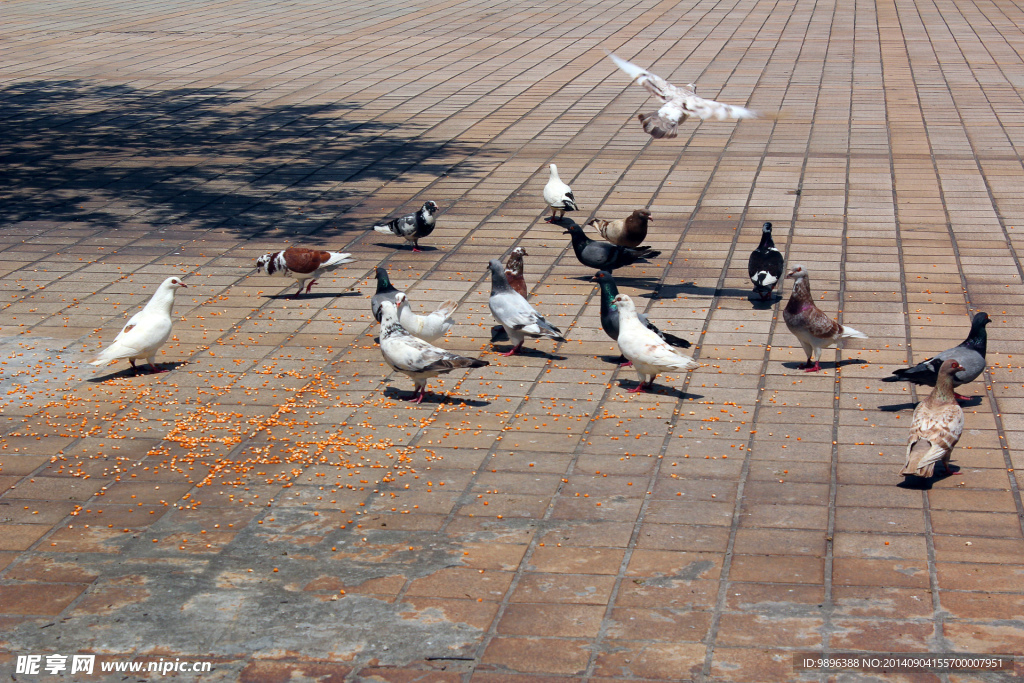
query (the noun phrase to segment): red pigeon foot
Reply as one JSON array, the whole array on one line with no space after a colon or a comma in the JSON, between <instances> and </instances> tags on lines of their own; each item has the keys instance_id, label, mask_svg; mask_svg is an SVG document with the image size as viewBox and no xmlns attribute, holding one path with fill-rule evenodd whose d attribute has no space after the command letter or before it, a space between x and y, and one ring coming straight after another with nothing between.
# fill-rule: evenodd
<instances>
[{"instance_id":1,"label":"red pigeon foot","mask_svg":"<svg viewBox=\"0 0 1024 683\"><path fill-rule=\"evenodd\" d=\"M626 360L628 361L619 364L619 367L632 367L633 365L632 361Z\"/></svg>"},{"instance_id":2,"label":"red pigeon foot","mask_svg":"<svg viewBox=\"0 0 1024 683\"><path fill-rule=\"evenodd\" d=\"M150 364L149 366L151 373L157 374L162 373L169 372L169 370L158 365Z\"/></svg>"},{"instance_id":3,"label":"red pigeon foot","mask_svg":"<svg viewBox=\"0 0 1024 683\"><path fill-rule=\"evenodd\" d=\"M500 355L507 357L517 354L522 347L522 344L520 344L511 348L509 351L501 354Z\"/></svg>"},{"instance_id":4,"label":"red pigeon foot","mask_svg":"<svg viewBox=\"0 0 1024 683\"><path fill-rule=\"evenodd\" d=\"M627 390L627 393L646 393L645 385L642 382L632 389Z\"/></svg>"},{"instance_id":5,"label":"red pigeon foot","mask_svg":"<svg viewBox=\"0 0 1024 683\"><path fill-rule=\"evenodd\" d=\"M306 288L306 293L310 293L312 286L318 281L314 279L309 282ZM301 284L300 287L301 289Z\"/></svg>"},{"instance_id":6,"label":"red pigeon foot","mask_svg":"<svg viewBox=\"0 0 1024 683\"><path fill-rule=\"evenodd\" d=\"M820 364L816 362L814 365L808 365L802 366L805 372L817 372L821 371Z\"/></svg>"},{"instance_id":7,"label":"red pigeon foot","mask_svg":"<svg viewBox=\"0 0 1024 683\"><path fill-rule=\"evenodd\" d=\"M954 393L954 398L959 401L969 401L973 399L975 397L970 397L961 395L955 392Z\"/></svg>"}]
</instances>

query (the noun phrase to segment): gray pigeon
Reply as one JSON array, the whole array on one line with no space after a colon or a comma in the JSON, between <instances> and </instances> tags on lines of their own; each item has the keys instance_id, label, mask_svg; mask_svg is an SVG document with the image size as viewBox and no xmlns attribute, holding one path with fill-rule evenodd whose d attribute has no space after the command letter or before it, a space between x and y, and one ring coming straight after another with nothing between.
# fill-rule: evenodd
<instances>
[{"instance_id":1,"label":"gray pigeon","mask_svg":"<svg viewBox=\"0 0 1024 683\"><path fill-rule=\"evenodd\" d=\"M376 273L377 285L376 292L371 299L371 310L375 319L379 322L381 321L381 303L385 301L396 303L396 298L400 291L395 288L390 282L387 271L384 267L378 266L375 271Z\"/></svg>"},{"instance_id":2,"label":"gray pigeon","mask_svg":"<svg viewBox=\"0 0 1024 683\"><path fill-rule=\"evenodd\" d=\"M410 401L417 403L421 403L426 393L426 379L460 368L474 368L489 365L488 361L462 356L434 346L412 335L404 329L399 321L397 308L392 301L384 301L381 305L382 317L380 339L380 349L385 360L390 367L407 375L414 380L416 390Z\"/></svg>"},{"instance_id":3,"label":"gray pigeon","mask_svg":"<svg viewBox=\"0 0 1024 683\"><path fill-rule=\"evenodd\" d=\"M918 385L935 386L941 364L948 359L956 360L960 367L952 376L952 386L956 387L970 382L979 377L986 367L985 355L987 348L987 339L986 326L991 320L986 312L977 312L973 318L971 328L966 340L957 346L942 352L912 367L896 370L890 377L882 378L884 382L908 381ZM956 400L966 400L970 398L954 393Z\"/></svg>"},{"instance_id":4,"label":"gray pigeon","mask_svg":"<svg viewBox=\"0 0 1024 683\"><path fill-rule=\"evenodd\" d=\"M566 341L559 329L550 324L518 293L511 288L504 273L504 268L500 260L494 259L489 262L492 279L492 289L489 300L489 306L493 316L503 327L513 345L512 349L501 355L508 356L516 354L522 347L526 337L547 337L560 342Z\"/></svg>"},{"instance_id":5,"label":"gray pigeon","mask_svg":"<svg viewBox=\"0 0 1024 683\"><path fill-rule=\"evenodd\" d=\"M437 204L432 201L426 201L419 211L371 226L376 232L400 236L413 243L413 252L421 251L418 246L418 240L431 234L435 226L434 214L439 210Z\"/></svg>"}]
</instances>

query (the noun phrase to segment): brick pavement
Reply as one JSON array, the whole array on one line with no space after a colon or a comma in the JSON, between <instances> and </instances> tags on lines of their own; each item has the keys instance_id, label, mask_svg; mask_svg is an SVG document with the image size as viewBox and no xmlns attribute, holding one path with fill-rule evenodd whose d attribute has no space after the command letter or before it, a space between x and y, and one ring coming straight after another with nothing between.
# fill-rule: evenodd
<instances>
[{"instance_id":1,"label":"brick pavement","mask_svg":"<svg viewBox=\"0 0 1024 683\"><path fill-rule=\"evenodd\" d=\"M186 657L216 662L203 681L385 680L390 681L827 680L792 668L793 651L1020 652L1024 636L1024 545L1019 473L1024 445L1024 384L1020 384L1021 239L1019 90L1024 14L1009 2L831 2L742 0L681 2L294 2L6 2L0 78L2 322L0 440L0 668L13 669L14 654L89 652L123 660ZM551 161L577 192L578 222L649 206L655 217L648 243L665 255L619 272L619 284L665 328L693 340L701 368L685 376L659 376L656 394L628 395L636 374L610 363L618 352L598 327L596 291L539 199ZM989 373L971 385L965 434L953 456L960 472L914 489L897 476L916 392L878 380L899 366L962 341L974 310L990 312ZM383 367L366 301L381 262L418 307L458 297L458 323L443 345L490 360L491 366L430 381L437 394L418 406L405 403L412 381ZM806 264L819 305L872 338L826 354L821 375L800 373L801 350L771 307L752 305L744 264L768 219L789 262ZM602 54L605 47L714 98L786 114L776 121L685 123L679 140L652 143L634 118L652 105ZM501 359L488 340L486 261L523 244L533 303L567 334L568 343L529 342L527 355ZM85 364L168 274L185 275L173 338L160 355L172 373L132 377L119 365L98 373ZM254 275L254 258L292 243L350 251L359 259L293 302L293 282ZM443 207L422 255L366 229L375 219L416 208L427 198ZM885 680L981 680L968 675L890 674Z\"/></svg>"}]
</instances>

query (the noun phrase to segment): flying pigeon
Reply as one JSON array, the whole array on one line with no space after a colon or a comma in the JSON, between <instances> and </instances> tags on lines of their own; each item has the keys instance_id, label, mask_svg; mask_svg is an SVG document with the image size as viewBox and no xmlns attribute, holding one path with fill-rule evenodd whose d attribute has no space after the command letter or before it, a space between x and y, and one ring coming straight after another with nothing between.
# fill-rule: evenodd
<instances>
[{"instance_id":1,"label":"flying pigeon","mask_svg":"<svg viewBox=\"0 0 1024 683\"><path fill-rule=\"evenodd\" d=\"M693 359L676 353L670 345L653 331L645 326L639 318L632 300L626 294L617 294L613 301L619 313L619 332L617 340L621 353L631 362L639 377L639 384L628 393L641 393L651 388L654 378L661 372L681 372L690 370L700 366Z\"/></svg>"},{"instance_id":2,"label":"flying pigeon","mask_svg":"<svg viewBox=\"0 0 1024 683\"><path fill-rule=\"evenodd\" d=\"M748 262L748 274L754 286L754 292L760 295L761 300L766 300L770 298L773 290L784 271L784 258L780 251L775 247L772 237L772 222L765 222L762 227L762 234L759 246L751 252Z\"/></svg>"},{"instance_id":3,"label":"flying pigeon","mask_svg":"<svg viewBox=\"0 0 1024 683\"><path fill-rule=\"evenodd\" d=\"M428 378L449 372L458 368L475 368L489 365L488 361L461 356L432 345L410 334L401 324L398 319L398 312L394 302L384 300L381 304L382 317L380 338L380 349L385 360L389 366L413 379L416 391L410 401L417 403L421 403L426 393L426 382Z\"/></svg>"},{"instance_id":4,"label":"flying pigeon","mask_svg":"<svg viewBox=\"0 0 1024 683\"><path fill-rule=\"evenodd\" d=\"M631 264L640 259L654 258L660 255L660 251L644 247L640 249L619 246L604 242L595 241L588 238L580 225L571 224L564 232L571 235L573 249L578 260L584 265L596 270L603 270L610 271Z\"/></svg>"},{"instance_id":5,"label":"flying pigeon","mask_svg":"<svg viewBox=\"0 0 1024 683\"><path fill-rule=\"evenodd\" d=\"M528 298L528 289L523 275L524 267L522 257L528 254L524 247L520 246L513 249L505 263L504 273L510 287L524 298ZM508 340L502 325L492 326L491 335L491 342Z\"/></svg>"},{"instance_id":6,"label":"flying pigeon","mask_svg":"<svg viewBox=\"0 0 1024 683\"><path fill-rule=\"evenodd\" d=\"M963 369L955 359L935 360L931 362L937 369L937 377L934 389L915 409L907 447L905 464L900 474L927 478L933 476L936 463L940 461L947 470L952 451L959 440L964 426L964 415L953 394L953 373ZM920 441L927 441L931 448L922 454L923 447L915 448ZM916 449L917 461L915 467L910 467Z\"/></svg>"},{"instance_id":7,"label":"flying pigeon","mask_svg":"<svg viewBox=\"0 0 1024 683\"><path fill-rule=\"evenodd\" d=\"M752 110L698 97L695 92L695 85L691 83L681 87L672 84L660 77L611 53L607 53L617 66L631 78L664 103L657 112L646 114L639 114L638 117L645 131L656 139L677 137L678 125L689 117L694 116L703 119L714 118L718 120L759 118L760 114Z\"/></svg>"},{"instance_id":8,"label":"flying pigeon","mask_svg":"<svg viewBox=\"0 0 1024 683\"><path fill-rule=\"evenodd\" d=\"M580 208L576 203L570 186L561 181L556 165L551 163L549 179L543 190L543 196L552 212L551 216L545 219L546 222L552 223L563 218L566 211L575 211ZM556 219L556 210L560 212Z\"/></svg>"},{"instance_id":9,"label":"flying pigeon","mask_svg":"<svg viewBox=\"0 0 1024 683\"><path fill-rule=\"evenodd\" d=\"M90 361L90 365L105 366L113 361L128 358L134 373L137 373L136 360L145 359L151 371L155 373L167 371L155 364L155 358L158 351L170 336L172 325L171 316L176 290L187 286L177 277L169 277L163 281L147 304L129 320L111 344Z\"/></svg>"},{"instance_id":10,"label":"flying pigeon","mask_svg":"<svg viewBox=\"0 0 1024 683\"><path fill-rule=\"evenodd\" d=\"M613 244L625 247L638 247L646 238L648 230L648 221L653 221L651 214L648 210L634 210L630 215L624 219L605 220L595 218L586 224L596 228L602 237Z\"/></svg>"},{"instance_id":11,"label":"flying pigeon","mask_svg":"<svg viewBox=\"0 0 1024 683\"><path fill-rule=\"evenodd\" d=\"M419 315L412 311L405 293L401 292L396 294L394 303L398 306L398 317L403 328L412 335L426 341L431 342L445 335L454 324L454 320L450 316L458 308L459 303L451 299L444 302L434 311L427 315Z\"/></svg>"},{"instance_id":12,"label":"flying pigeon","mask_svg":"<svg viewBox=\"0 0 1024 683\"><path fill-rule=\"evenodd\" d=\"M986 366L985 356L987 347L987 337L986 326L991 320L985 312L979 312L974 315L970 331L966 340L957 346L943 352L912 367L896 370L890 377L882 378L883 382L907 381L920 385L935 386L938 374L934 361L944 361L948 359L955 359L961 368L952 377L952 386L957 387L970 382L977 378L984 370ZM968 397L954 393L955 399L968 401Z\"/></svg>"},{"instance_id":13,"label":"flying pigeon","mask_svg":"<svg viewBox=\"0 0 1024 683\"><path fill-rule=\"evenodd\" d=\"M354 261L350 253L341 253L297 247L290 247L283 251L265 254L259 257L256 262L257 272L264 272L268 275L291 277L298 281L299 289L292 298L296 298L302 293L304 283L309 280L305 290L308 294L313 285L323 274L334 270L340 266Z\"/></svg>"},{"instance_id":14,"label":"flying pigeon","mask_svg":"<svg viewBox=\"0 0 1024 683\"><path fill-rule=\"evenodd\" d=\"M593 276L600 286L600 319L602 328L610 338L617 341L619 334L619 311L614 301L618 293L617 286L611 273L604 271L600 271ZM637 312L636 316L644 327L653 332L670 345L679 348L689 348L692 344L685 339L661 331L650 321L644 313ZM632 365L625 357L620 359L623 366Z\"/></svg>"},{"instance_id":15,"label":"flying pigeon","mask_svg":"<svg viewBox=\"0 0 1024 683\"><path fill-rule=\"evenodd\" d=\"M783 312L784 320L789 330L797 337L808 357L806 364L799 366L807 372L816 372L821 370L819 361L822 349L836 345L843 338L867 339L866 335L850 327L843 326L831 319L814 304L810 289L807 269L801 265L796 265L785 277L795 279L793 292Z\"/></svg>"},{"instance_id":16,"label":"flying pigeon","mask_svg":"<svg viewBox=\"0 0 1024 683\"><path fill-rule=\"evenodd\" d=\"M378 266L375 271L377 283L376 292L371 299L371 310L374 317L379 323L381 320L381 303L387 301L396 302L396 298L400 291L395 288L390 282L387 271L384 267Z\"/></svg>"},{"instance_id":17,"label":"flying pigeon","mask_svg":"<svg viewBox=\"0 0 1024 683\"><path fill-rule=\"evenodd\" d=\"M503 327L513 345L512 349L501 355L508 356L516 354L522 347L526 337L547 337L560 342L566 341L559 329L550 324L519 294L511 289L505 276L501 262L495 258L488 263L492 278L492 286L489 302L489 306L493 316Z\"/></svg>"},{"instance_id":18,"label":"flying pigeon","mask_svg":"<svg viewBox=\"0 0 1024 683\"><path fill-rule=\"evenodd\" d=\"M434 214L439 210L437 204L432 201L426 201L419 211L386 222L373 225L373 230L380 233L397 235L413 243L413 252L421 251L418 246L418 240L431 234L435 226Z\"/></svg>"}]
</instances>

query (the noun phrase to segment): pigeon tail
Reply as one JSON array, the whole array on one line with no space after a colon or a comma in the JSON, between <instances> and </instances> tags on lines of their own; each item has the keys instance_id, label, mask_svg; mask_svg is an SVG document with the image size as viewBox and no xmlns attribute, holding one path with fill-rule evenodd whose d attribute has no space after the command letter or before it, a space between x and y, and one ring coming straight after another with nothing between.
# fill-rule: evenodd
<instances>
[{"instance_id":1,"label":"pigeon tail","mask_svg":"<svg viewBox=\"0 0 1024 683\"><path fill-rule=\"evenodd\" d=\"M867 335L853 328L845 326L841 326L840 338L846 338L865 339L869 338Z\"/></svg>"},{"instance_id":2,"label":"pigeon tail","mask_svg":"<svg viewBox=\"0 0 1024 683\"><path fill-rule=\"evenodd\" d=\"M373 230L379 233L386 234L395 234L389 223L384 224L377 224L372 226Z\"/></svg>"},{"instance_id":3,"label":"pigeon tail","mask_svg":"<svg viewBox=\"0 0 1024 683\"><path fill-rule=\"evenodd\" d=\"M688 340L682 338L663 331L661 331L662 338L670 345L681 348L690 348L691 344Z\"/></svg>"},{"instance_id":4,"label":"pigeon tail","mask_svg":"<svg viewBox=\"0 0 1024 683\"><path fill-rule=\"evenodd\" d=\"M668 139L677 137L678 131L678 122L672 121L661 116L656 112L649 114L638 114L638 118L642 125L645 132L657 139Z\"/></svg>"}]
</instances>

